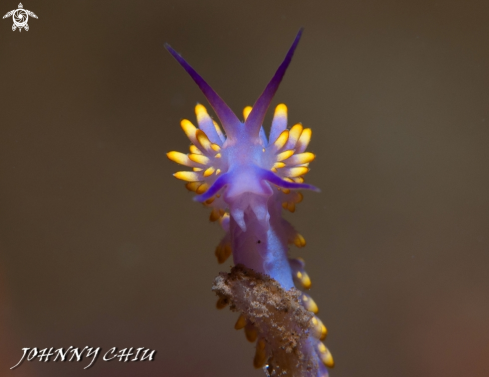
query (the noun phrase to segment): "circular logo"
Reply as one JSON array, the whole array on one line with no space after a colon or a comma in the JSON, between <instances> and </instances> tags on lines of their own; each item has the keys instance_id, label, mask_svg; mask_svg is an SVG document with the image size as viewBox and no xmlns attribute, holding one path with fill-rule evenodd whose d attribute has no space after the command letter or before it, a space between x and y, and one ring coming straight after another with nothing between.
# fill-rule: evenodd
<instances>
[{"instance_id":1,"label":"circular logo","mask_svg":"<svg viewBox=\"0 0 489 377\"><path fill-rule=\"evenodd\" d=\"M27 24L28 20L28 13L23 9L17 9L13 14L13 21L15 25L19 28L21 28L25 26Z\"/></svg>"}]
</instances>

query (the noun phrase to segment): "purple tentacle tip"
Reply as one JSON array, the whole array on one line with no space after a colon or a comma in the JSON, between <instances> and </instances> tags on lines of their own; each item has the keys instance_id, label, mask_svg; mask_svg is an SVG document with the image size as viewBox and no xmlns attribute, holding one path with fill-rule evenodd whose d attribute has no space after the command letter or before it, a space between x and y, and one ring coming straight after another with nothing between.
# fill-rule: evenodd
<instances>
[{"instance_id":1,"label":"purple tentacle tip","mask_svg":"<svg viewBox=\"0 0 489 377\"><path fill-rule=\"evenodd\" d=\"M242 125L238 118L230 108L212 88L185 60L182 56L173 49L170 45L166 43L165 47L168 51L188 73L204 94L220 120L228 136L233 136L239 129Z\"/></svg>"},{"instance_id":2,"label":"purple tentacle tip","mask_svg":"<svg viewBox=\"0 0 489 377\"><path fill-rule=\"evenodd\" d=\"M304 189L311 190L315 192L320 192L320 189L313 185L301 183L289 182L283 179L271 171L269 171L261 168L260 172L263 179L275 185L286 189L297 190Z\"/></svg>"},{"instance_id":3,"label":"purple tentacle tip","mask_svg":"<svg viewBox=\"0 0 489 377\"><path fill-rule=\"evenodd\" d=\"M291 61L296 48L299 42L303 32L303 27L298 32L282 63L280 65L272 78L261 95L254 104L253 109L249 115L245 123L245 126L252 135L258 133L259 129L263 122L265 115L272 100L280 84Z\"/></svg>"},{"instance_id":4,"label":"purple tentacle tip","mask_svg":"<svg viewBox=\"0 0 489 377\"><path fill-rule=\"evenodd\" d=\"M206 192L200 195L194 197L194 200L199 202L203 202L210 199L218 193L225 186L229 183L229 174L224 174L220 176Z\"/></svg>"}]
</instances>

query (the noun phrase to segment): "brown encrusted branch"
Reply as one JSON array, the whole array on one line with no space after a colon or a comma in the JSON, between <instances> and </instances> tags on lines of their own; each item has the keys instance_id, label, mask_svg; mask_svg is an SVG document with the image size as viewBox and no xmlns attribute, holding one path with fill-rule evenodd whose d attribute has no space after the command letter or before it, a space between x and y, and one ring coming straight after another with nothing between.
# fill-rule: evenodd
<instances>
[{"instance_id":1,"label":"brown encrusted branch","mask_svg":"<svg viewBox=\"0 0 489 377\"><path fill-rule=\"evenodd\" d=\"M267 372L269 376L280 376L297 377L316 376L318 366L314 358L306 358L308 345L307 339L310 334L312 313L307 311L300 302L300 291L294 288L288 291L284 290L278 282L266 275L256 272L241 265L234 266L230 273L221 273L215 280L212 289L221 299L229 302L231 310L241 312L257 329L260 337L265 339L268 362Z\"/></svg>"}]
</instances>

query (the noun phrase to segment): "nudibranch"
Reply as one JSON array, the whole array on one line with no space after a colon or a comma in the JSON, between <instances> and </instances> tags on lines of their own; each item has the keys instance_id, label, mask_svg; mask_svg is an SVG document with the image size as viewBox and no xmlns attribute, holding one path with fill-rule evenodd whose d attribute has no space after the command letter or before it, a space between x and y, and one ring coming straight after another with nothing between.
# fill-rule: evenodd
<instances>
[{"instance_id":1,"label":"nudibranch","mask_svg":"<svg viewBox=\"0 0 489 377\"><path fill-rule=\"evenodd\" d=\"M288 258L288 244L304 247L307 242L281 214L284 209L294 213L296 205L304 199L299 189L319 191L316 187L305 183L303 177L309 170L309 164L316 156L306 150L311 138L311 130L298 123L288 129L288 110L284 104L279 104L275 110L268 139L262 125L266 113L290 62L302 34L301 29L281 64L255 104L244 108L242 121L196 71L169 45L164 45L200 88L220 121L220 125L211 117L203 105L197 103L195 110L198 128L187 119L181 120L181 127L191 142L190 153L168 152L168 159L192 169L175 173L175 177L186 182L186 188L196 193L195 199L211 209L210 221L219 221L225 233L215 252L218 262L223 264L232 253L235 266L230 274L221 274L213 288L219 296L218 308L231 304L231 309L240 312L235 328L244 328L247 339L256 343L254 367L264 369L269 376L287 375L291 376L324 377L334 364L331 354L323 342L328 331L316 314L319 308L306 292L311 286L311 281L304 269L304 261L299 258Z\"/></svg>"}]
</instances>

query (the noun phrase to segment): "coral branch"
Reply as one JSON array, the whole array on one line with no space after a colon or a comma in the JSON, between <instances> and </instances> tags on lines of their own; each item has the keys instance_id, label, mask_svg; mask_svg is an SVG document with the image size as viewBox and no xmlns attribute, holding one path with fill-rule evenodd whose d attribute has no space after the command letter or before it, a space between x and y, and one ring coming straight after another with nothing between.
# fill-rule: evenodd
<instances>
[{"instance_id":1,"label":"coral branch","mask_svg":"<svg viewBox=\"0 0 489 377\"><path fill-rule=\"evenodd\" d=\"M241 312L257 329L260 337L265 340L267 359L266 373L270 376L291 376L296 377L317 376L319 366L316 358L310 357L310 346L311 321L313 314L304 308L300 300L301 292L294 288L287 291L282 288L278 282L266 275L258 273L241 265L234 266L230 273L221 273L215 280L212 289L220 298L229 301L231 311Z\"/></svg>"}]
</instances>

